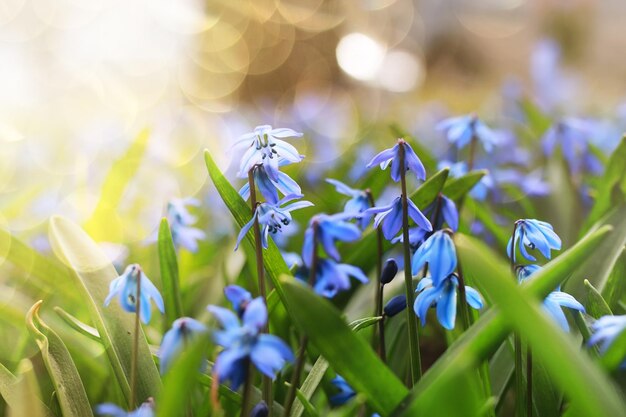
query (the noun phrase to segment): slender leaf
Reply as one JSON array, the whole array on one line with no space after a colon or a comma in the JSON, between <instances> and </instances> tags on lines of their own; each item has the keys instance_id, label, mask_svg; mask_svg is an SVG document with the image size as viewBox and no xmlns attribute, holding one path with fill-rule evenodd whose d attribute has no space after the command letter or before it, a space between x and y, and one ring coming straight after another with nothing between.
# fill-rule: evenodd
<instances>
[{"instance_id":1,"label":"slender leaf","mask_svg":"<svg viewBox=\"0 0 626 417\"><path fill-rule=\"evenodd\" d=\"M88 308L93 322L100 336L120 388L126 399L130 401L130 391L129 380L131 365L132 336L134 332L134 316L121 308L117 302L112 302L108 307L104 307L103 303L109 291L109 283L117 277L117 272L97 245L79 226L64 218L56 216L50 220L50 232L53 249L60 258L74 269L73 280L77 292L81 294L84 303ZM144 335L142 331L138 339L138 376L137 399L142 402L149 397L156 396L161 386L160 377Z\"/></svg>"},{"instance_id":2,"label":"slender leaf","mask_svg":"<svg viewBox=\"0 0 626 417\"><path fill-rule=\"evenodd\" d=\"M8 417L49 417L53 416L52 412L42 403L40 390L32 363L29 359L25 359L20 362L18 369L18 374L13 389L14 398L6 399L10 406Z\"/></svg>"},{"instance_id":3,"label":"slender leaf","mask_svg":"<svg viewBox=\"0 0 626 417\"><path fill-rule=\"evenodd\" d=\"M4 365L0 364L0 394L10 409L20 410L24 405L20 403L23 401L24 390L23 386L24 382L10 372ZM36 407L35 413L37 413L39 409L43 411L43 416L48 417L52 417L53 413L42 402L40 398L30 399L38 403L32 407ZM30 417L28 414L19 414L19 411L16 417L28 415Z\"/></svg>"},{"instance_id":4,"label":"slender leaf","mask_svg":"<svg viewBox=\"0 0 626 417\"><path fill-rule=\"evenodd\" d=\"M113 163L103 183L99 200L91 217L85 222L84 227L87 232L97 241L118 241L123 231L123 225L118 221L114 221L118 218L117 211L124 195L124 191L132 178L138 170L146 148L149 137L149 130L145 129L138 134L125 154L118 160Z\"/></svg>"},{"instance_id":5,"label":"slender leaf","mask_svg":"<svg viewBox=\"0 0 626 417\"><path fill-rule=\"evenodd\" d=\"M315 391L321 382L329 366L329 362L320 355L307 375L307 376L300 388L300 390L303 399L309 401L312 397ZM289 417L300 417L305 409L305 404L301 398L301 403L294 403L291 413Z\"/></svg>"},{"instance_id":6,"label":"slender leaf","mask_svg":"<svg viewBox=\"0 0 626 417\"><path fill-rule=\"evenodd\" d=\"M158 238L158 243L159 261L161 273L162 289L165 306L165 313L164 328L169 329L174 321L178 318L183 316L182 304L179 287L179 274L177 256L170 229L167 219L163 218L160 224Z\"/></svg>"},{"instance_id":7,"label":"slender leaf","mask_svg":"<svg viewBox=\"0 0 626 417\"><path fill-rule=\"evenodd\" d=\"M618 203L622 203L625 201L626 187L626 164L623 163L626 161L626 137L623 138L618 146L611 156L607 165L603 178L599 183L599 187L595 201L591 211L587 217L581 230L581 235L585 233Z\"/></svg>"},{"instance_id":8,"label":"slender leaf","mask_svg":"<svg viewBox=\"0 0 626 417\"><path fill-rule=\"evenodd\" d=\"M328 361L331 366L358 392L364 394L369 404L378 412L388 416L398 403L408 392L406 388L402 383L380 360L368 344L361 338L357 336L343 320L339 311L328 302L315 294L307 287L286 278L283 282L283 286L294 322L301 331L308 335L310 341Z\"/></svg>"},{"instance_id":9,"label":"slender leaf","mask_svg":"<svg viewBox=\"0 0 626 417\"><path fill-rule=\"evenodd\" d=\"M596 319L597 319L605 315L611 315L613 314L611 310L606 302L602 296L598 291L588 280L584 280L584 284L587 289L587 297L585 305L587 314Z\"/></svg>"},{"instance_id":10,"label":"slender leaf","mask_svg":"<svg viewBox=\"0 0 626 417\"><path fill-rule=\"evenodd\" d=\"M77 331L92 340L101 343L101 339L97 329L82 322L75 317L59 307L54 307L54 311L73 329Z\"/></svg>"},{"instance_id":11,"label":"slender leaf","mask_svg":"<svg viewBox=\"0 0 626 417\"><path fill-rule=\"evenodd\" d=\"M351 327L353 331L357 332L363 329L371 326L377 323L384 318L381 316L375 316L373 317L368 317L360 319L358 319L350 323L350 328Z\"/></svg>"},{"instance_id":12,"label":"slender leaf","mask_svg":"<svg viewBox=\"0 0 626 417\"><path fill-rule=\"evenodd\" d=\"M622 250L622 251L615 263L614 267L611 271L604 287L602 290L602 294L612 311L618 311L620 299L626 290L626 271L626 250Z\"/></svg>"},{"instance_id":13,"label":"slender leaf","mask_svg":"<svg viewBox=\"0 0 626 417\"><path fill-rule=\"evenodd\" d=\"M540 302L521 290L513 279L509 279L508 267L492 255L487 247L481 241L462 235L456 235L455 241L464 273L481 281L483 290L491 295L505 318L529 344L537 361L546 367L555 383L562 389L574 406L586 415L626 415L626 407L614 386L600 370L592 364L588 356L580 351L578 346L567 334L563 333L555 322L544 313Z\"/></svg>"},{"instance_id":14,"label":"slender leaf","mask_svg":"<svg viewBox=\"0 0 626 417\"><path fill-rule=\"evenodd\" d=\"M394 417L409 417L420 411L420 405L421 397L426 395L428 389L440 388L441 392L446 392L446 382L453 378L450 374L456 375L460 372L474 372L479 363L494 354L510 332L510 326L497 309L492 308L485 312L478 321L459 337L423 376L419 382L403 400L393 413ZM605 226L588 235L574 246L549 263L540 271L536 273L533 279L526 285L522 287L522 292L535 297L542 298L548 295L562 280L576 269L591 256L599 254L598 248L607 235L611 231L611 227ZM502 274L499 279L514 279L507 266L502 264L497 268ZM480 280L475 280L474 284L480 284Z\"/></svg>"},{"instance_id":15,"label":"slender leaf","mask_svg":"<svg viewBox=\"0 0 626 417\"><path fill-rule=\"evenodd\" d=\"M302 404L304 408L307 412L309 417L318 417L318 414L319 415L314 407L310 402L303 392L299 389L296 389L296 395L298 399L300 404Z\"/></svg>"},{"instance_id":16,"label":"slender leaf","mask_svg":"<svg viewBox=\"0 0 626 417\"><path fill-rule=\"evenodd\" d=\"M51 379L64 417L85 417L93 415L82 381L75 365L65 345L58 335L40 319L38 312L43 301L37 301L27 314L26 321L28 329L36 341Z\"/></svg>"}]
</instances>

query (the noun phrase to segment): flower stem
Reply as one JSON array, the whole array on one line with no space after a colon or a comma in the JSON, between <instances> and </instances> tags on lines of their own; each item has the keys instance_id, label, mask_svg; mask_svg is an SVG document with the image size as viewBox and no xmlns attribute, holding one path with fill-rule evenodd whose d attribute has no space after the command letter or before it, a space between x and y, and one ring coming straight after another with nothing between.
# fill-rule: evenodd
<instances>
[{"instance_id":1,"label":"flower stem","mask_svg":"<svg viewBox=\"0 0 626 417\"><path fill-rule=\"evenodd\" d=\"M377 251L376 274L379 280L376 290L375 301L375 316L382 316L383 302L383 285L380 281L382 274L383 241L383 235L380 226L376 229L377 237ZM386 356L384 336L384 320L380 320L378 323L378 331L374 330L372 343L375 347L378 340L378 346L377 350L380 358L384 363L386 360ZM370 189L365 190L371 207L375 207L375 201Z\"/></svg>"},{"instance_id":2,"label":"flower stem","mask_svg":"<svg viewBox=\"0 0 626 417\"><path fill-rule=\"evenodd\" d=\"M245 378L241 404L241 412L240 417L248 417L251 407L250 400L251 402L252 378L252 364L250 360L246 358L246 378Z\"/></svg>"},{"instance_id":3,"label":"flower stem","mask_svg":"<svg viewBox=\"0 0 626 417\"><path fill-rule=\"evenodd\" d=\"M515 371L516 406L516 415L519 417L524 417L526 410L525 405L527 400L532 403L532 398L526 400L523 372L523 356L521 339L519 334L515 333L514 336ZM514 224L510 251L509 255L510 259L510 267L513 274L515 275L515 265L516 243L516 233L518 225L516 221Z\"/></svg>"},{"instance_id":4,"label":"flower stem","mask_svg":"<svg viewBox=\"0 0 626 417\"><path fill-rule=\"evenodd\" d=\"M308 337L303 334L300 339L299 343L300 347L294 368L294 370L285 401L284 406L283 416L289 417L296 395L296 391L299 385L306 358L306 353L308 342ZM314 221L311 226L313 231L313 250L312 263L309 272L308 284L314 287L316 279L318 258L317 244L318 236L318 224Z\"/></svg>"},{"instance_id":5,"label":"flower stem","mask_svg":"<svg viewBox=\"0 0 626 417\"><path fill-rule=\"evenodd\" d=\"M258 216L255 216L254 226L255 246L255 252L258 280L259 293L267 307L266 286L263 261L263 251ZM268 416L272 416L273 400L272 387L272 379L264 375L262 378L262 396L267 405L269 412ZM256 165L248 171L248 180L250 192L251 205L252 215L254 216L257 206L256 191L254 179L254 170L258 168ZM269 319L263 329L263 333L269 333Z\"/></svg>"},{"instance_id":6,"label":"flower stem","mask_svg":"<svg viewBox=\"0 0 626 417\"><path fill-rule=\"evenodd\" d=\"M140 327L141 281L142 272L140 268L137 271L135 303L135 323L133 339L133 344L131 358L130 404L128 409L131 411L135 409L137 405L136 400L137 375L138 373L138 347Z\"/></svg>"},{"instance_id":7,"label":"flower stem","mask_svg":"<svg viewBox=\"0 0 626 417\"><path fill-rule=\"evenodd\" d=\"M421 362L419 346L419 340L416 315L413 310L413 292L414 292L411 268L411 255L409 237L408 214L408 201L406 185L405 149L402 143L399 154L402 195L402 226L404 254L404 265L405 287L407 306L406 310L407 314L407 325L409 341L410 362L411 388L421 377Z\"/></svg>"}]
</instances>

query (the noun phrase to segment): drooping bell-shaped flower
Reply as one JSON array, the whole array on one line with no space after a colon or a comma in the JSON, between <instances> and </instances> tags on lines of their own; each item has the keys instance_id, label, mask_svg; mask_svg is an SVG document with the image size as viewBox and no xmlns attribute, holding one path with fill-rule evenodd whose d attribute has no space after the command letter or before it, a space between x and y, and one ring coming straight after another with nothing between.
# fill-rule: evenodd
<instances>
[{"instance_id":1,"label":"drooping bell-shaped flower","mask_svg":"<svg viewBox=\"0 0 626 417\"><path fill-rule=\"evenodd\" d=\"M173 199L168 202L167 209L167 216L171 231L173 243L178 247L183 247L192 252L197 252L198 248L198 241L206 239L205 231L191 226L198 220L187 209L187 205L195 206L199 206L200 202L196 199L192 198L187 198L183 199Z\"/></svg>"},{"instance_id":2,"label":"drooping bell-shaped flower","mask_svg":"<svg viewBox=\"0 0 626 417\"><path fill-rule=\"evenodd\" d=\"M336 375L330 382L338 391L338 392L330 396L329 400L332 406L339 406L345 404L349 401L356 396L356 393L343 377Z\"/></svg>"},{"instance_id":3,"label":"drooping bell-shaped flower","mask_svg":"<svg viewBox=\"0 0 626 417\"><path fill-rule=\"evenodd\" d=\"M361 269L352 265L338 263L329 258L319 258L316 267L316 274L315 281L313 288L316 293L327 298L332 298L340 292L349 290L351 286L350 278L352 277L362 283L367 283L368 279ZM296 273L296 278L308 283L310 271L309 267L303 266Z\"/></svg>"},{"instance_id":4,"label":"drooping bell-shaped flower","mask_svg":"<svg viewBox=\"0 0 626 417\"><path fill-rule=\"evenodd\" d=\"M619 335L626 329L626 315L621 315L617 316L613 315L607 315L602 317L601 317L592 324L591 328L593 333L588 342L588 346L599 345L600 353L604 354L614 342ZM623 368L626 363L626 360L622 365Z\"/></svg>"},{"instance_id":5,"label":"drooping bell-shaped flower","mask_svg":"<svg viewBox=\"0 0 626 417\"><path fill-rule=\"evenodd\" d=\"M335 245L336 241L351 242L361 238L361 230L355 225L348 221L357 215L354 213L340 213L332 215L321 213L312 217L305 232L302 253L303 262L308 268L312 264L314 248L314 240L321 244L327 255L339 263L340 255Z\"/></svg>"},{"instance_id":6,"label":"drooping bell-shaped flower","mask_svg":"<svg viewBox=\"0 0 626 417\"><path fill-rule=\"evenodd\" d=\"M188 343L192 342L197 337L202 334L207 334L208 330L203 324L196 320L188 317L183 317L174 321L171 329L166 332L164 336L158 353L159 359L159 363L161 374L165 374L169 369L173 361L180 353Z\"/></svg>"},{"instance_id":7,"label":"drooping bell-shaped flower","mask_svg":"<svg viewBox=\"0 0 626 417\"><path fill-rule=\"evenodd\" d=\"M257 188L268 203L276 204L279 200L278 190L285 196L291 195L303 197L300 187L295 180L283 172L279 171L277 175L277 181L272 180L267 173L263 165L259 165L254 171L253 176ZM239 191L240 194L244 200L248 200L250 197L250 183L246 182ZM285 165L285 162L280 162L279 166Z\"/></svg>"},{"instance_id":8,"label":"drooping bell-shaped flower","mask_svg":"<svg viewBox=\"0 0 626 417\"><path fill-rule=\"evenodd\" d=\"M224 288L224 293L226 297L231 303L237 315L241 317L247 306L253 298L250 292L243 288L239 286L235 285L229 285Z\"/></svg>"},{"instance_id":9,"label":"drooping bell-shaped flower","mask_svg":"<svg viewBox=\"0 0 626 417\"><path fill-rule=\"evenodd\" d=\"M384 237L388 240L392 240L402 227L402 197L397 197L393 202L386 206L374 207L364 211L368 214L375 214L374 224L375 228L381 226ZM408 208L408 215L418 226L427 231L432 231L432 226L430 222L411 200L407 198Z\"/></svg>"},{"instance_id":10,"label":"drooping bell-shaped flower","mask_svg":"<svg viewBox=\"0 0 626 417\"><path fill-rule=\"evenodd\" d=\"M551 250L561 250L561 241L558 235L554 232L553 227L549 223L533 219L516 220L516 226L514 236L512 236L507 245L507 254L510 258L513 254L513 260L516 261L516 254L514 249L518 248L525 259L532 261L536 261L535 257L528 253L527 248L536 249L547 259L551 259Z\"/></svg>"},{"instance_id":11,"label":"drooping bell-shaped flower","mask_svg":"<svg viewBox=\"0 0 626 417\"><path fill-rule=\"evenodd\" d=\"M412 271L413 275L417 275L422 268L428 263L430 274L435 286L439 286L442 281L450 276L455 271L457 264L457 259L456 252L453 240L447 232L443 231L437 231L430 236L416 251L413 256L412 263Z\"/></svg>"},{"instance_id":12,"label":"drooping bell-shaped flower","mask_svg":"<svg viewBox=\"0 0 626 417\"><path fill-rule=\"evenodd\" d=\"M127 266L123 273L117 278L110 283L109 292L104 302L104 306L108 306L113 298L117 296L120 304L123 309L129 312L137 312L137 281L139 278L140 291L139 310L140 318L145 324L149 323L151 316L151 307L150 303L152 299L161 313L164 313L164 304L163 299L158 290L145 274L138 264L132 264Z\"/></svg>"},{"instance_id":13,"label":"drooping bell-shaped flower","mask_svg":"<svg viewBox=\"0 0 626 417\"><path fill-rule=\"evenodd\" d=\"M326 179L327 183L334 185L337 191L342 194L351 197L346 203L344 207L344 212L347 213L363 214L357 218L357 223L361 229L365 229L371 220L371 215L365 214L363 212L372 206L367 192L363 190L354 189L339 181L334 179Z\"/></svg>"},{"instance_id":14,"label":"drooping bell-shaped flower","mask_svg":"<svg viewBox=\"0 0 626 417\"><path fill-rule=\"evenodd\" d=\"M426 171L421 161L410 145L404 139L398 139L397 144L392 148L386 149L375 156L367 165L368 169L378 164L384 170L391 164L391 178L396 182L401 181L401 167L404 166L405 171L410 171L416 176L418 180L424 180L426 177ZM402 165L402 157L404 154L404 162Z\"/></svg>"},{"instance_id":15,"label":"drooping bell-shaped flower","mask_svg":"<svg viewBox=\"0 0 626 417\"><path fill-rule=\"evenodd\" d=\"M445 132L448 141L455 145L460 149L466 146L474 139L481 143L486 152L491 152L498 143L498 136L488 127L474 114L470 114L462 116L449 118L442 121L437 124L436 129Z\"/></svg>"}]
</instances>

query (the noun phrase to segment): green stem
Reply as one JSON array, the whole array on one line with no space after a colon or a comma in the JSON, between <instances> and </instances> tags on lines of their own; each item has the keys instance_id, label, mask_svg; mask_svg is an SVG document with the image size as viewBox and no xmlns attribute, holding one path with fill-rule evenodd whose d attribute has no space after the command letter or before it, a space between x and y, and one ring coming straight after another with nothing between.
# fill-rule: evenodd
<instances>
[{"instance_id":1,"label":"green stem","mask_svg":"<svg viewBox=\"0 0 626 417\"><path fill-rule=\"evenodd\" d=\"M292 377L285 401L284 407L283 416L289 417L296 397L296 391L299 385L306 358L306 353L308 342L308 338L306 335L302 335L299 342L300 347L294 368L293 376ZM317 266L318 260L317 242L318 238L318 224L314 221L311 226L313 231L313 250L312 263L309 272L309 278L308 282L310 286L314 286L316 281Z\"/></svg>"},{"instance_id":2,"label":"green stem","mask_svg":"<svg viewBox=\"0 0 626 417\"><path fill-rule=\"evenodd\" d=\"M402 195L402 226L404 254L404 265L405 289L407 304L406 312L407 314L407 325L409 341L411 381L410 388L421 378L421 362L419 344L419 338L417 330L417 321L416 316L413 310L413 294L414 290L411 269L411 255L409 237L408 212L408 201L406 185L405 152L404 141L400 140L400 150L399 154Z\"/></svg>"},{"instance_id":3,"label":"green stem","mask_svg":"<svg viewBox=\"0 0 626 417\"><path fill-rule=\"evenodd\" d=\"M530 346L527 346L526 376L527 384L526 409L527 417L532 417L533 413L533 396L532 394L533 390L533 386L532 369L533 365L532 352Z\"/></svg>"},{"instance_id":4,"label":"green stem","mask_svg":"<svg viewBox=\"0 0 626 417\"><path fill-rule=\"evenodd\" d=\"M521 339L519 334L515 333L514 336L515 372L516 405L516 415L519 417L523 417L526 413L526 394L524 385L523 366L523 355ZM518 225L516 221L513 228L511 249L509 254L510 260L510 267L515 279L515 265L516 243L515 237Z\"/></svg>"},{"instance_id":5,"label":"green stem","mask_svg":"<svg viewBox=\"0 0 626 417\"><path fill-rule=\"evenodd\" d=\"M251 405L250 403L251 399L252 383L252 365L251 361L247 358L246 371L246 377L244 382L244 386L242 395L241 406L241 412L240 417L248 417L251 409Z\"/></svg>"},{"instance_id":6,"label":"green stem","mask_svg":"<svg viewBox=\"0 0 626 417\"><path fill-rule=\"evenodd\" d=\"M266 286L263 261L263 251L258 217L255 216L254 228L256 264L257 269L259 292L266 306L267 305L266 292L267 291ZM268 407L270 417L272 416L273 406L273 392L272 379L264 375L262 376L262 396ZM250 192L251 206L252 214L254 217L257 206L256 191L254 179L254 170L258 168L255 166L248 171L248 180ZM263 330L263 333L269 333L269 318Z\"/></svg>"},{"instance_id":7,"label":"green stem","mask_svg":"<svg viewBox=\"0 0 626 417\"><path fill-rule=\"evenodd\" d=\"M131 362L130 401L129 410L132 411L137 407L136 399L138 368L138 348L139 342L140 322L141 278L142 272L140 268L137 269L135 304L135 321Z\"/></svg>"},{"instance_id":8,"label":"green stem","mask_svg":"<svg viewBox=\"0 0 626 417\"><path fill-rule=\"evenodd\" d=\"M383 292L384 286L380 281L382 274L383 241L383 236L381 228L379 226L376 230L377 236L377 251L376 274L379 280L376 290L375 301L375 316L382 316L383 302ZM380 320L378 323L378 331L374 330L372 344L375 347L378 341L377 349L379 356L384 363L386 360L386 356L384 336L384 320ZM375 201L370 189L365 190L371 207L375 207Z\"/></svg>"}]
</instances>

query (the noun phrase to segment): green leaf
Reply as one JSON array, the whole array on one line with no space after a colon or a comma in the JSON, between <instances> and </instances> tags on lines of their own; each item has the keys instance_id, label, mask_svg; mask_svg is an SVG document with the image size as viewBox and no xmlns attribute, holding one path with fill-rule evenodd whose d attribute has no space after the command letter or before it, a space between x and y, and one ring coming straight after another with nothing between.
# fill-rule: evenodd
<instances>
[{"instance_id":1,"label":"green leaf","mask_svg":"<svg viewBox=\"0 0 626 417\"><path fill-rule=\"evenodd\" d=\"M585 309L587 313L593 318L597 319L605 315L614 315L606 302L602 296L598 291L588 280L584 280L584 284L587 289L587 297L585 305Z\"/></svg>"},{"instance_id":2,"label":"green leaf","mask_svg":"<svg viewBox=\"0 0 626 417\"><path fill-rule=\"evenodd\" d=\"M38 312L43 301L37 301L27 314L26 321L28 329L36 341L49 374L64 417L81 417L93 415L82 381L75 365L65 345L58 335L40 319Z\"/></svg>"},{"instance_id":3,"label":"green leaf","mask_svg":"<svg viewBox=\"0 0 626 417\"><path fill-rule=\"evenodd\" d=\"M522 109L526 116L528 121L527 126L531 131L534 139L538 138L545 133L552 123L551 119L533 102L528 99L523 99L520 103Z\"/></svg>"},{"instance_id":4,"label":"green leaf","mask_svg":"<svg viewBox=\"0 0 626 417\"><path fill-rule=\"evenodd\" d=\"M146 148L150 133L148 129L144 129L138 134L125 154L118 160L113 163L103 183L99 200L93 213L84 225L85 230L97 241L109 241L113 242L118 241L123 234L124 225L118 220L117 222L119 205L123 198L125 189L138 170Z\"/></svg>"},{"instance_id":5,"label":"green leaf","mask_svg":"<svg viewBox=\"0 0 626 417\"><path fill-rule=\"evenodd\" d=\"M161 275L162 289L165 307L165 312L164 329L169 329L174 321L178 318L183 316L182 303L179 288L179 274L177 256L170 229L167 219L163 218L160 224L158 236L158 244L159 260Z\"/></svg>"},{"instance_id":6,"label":"green leaf","mask_svg":"<svg viewBox=\"0 0 626 417\"><path fill-rule=\"evenodd\" d=\"M33 367L32 362L28 359L23 359L20 363L18 369L18 375L15 381L13 389L14 398L6 400L10 407L8 417L50 417L54 414L41 402L41 393Z\"/></svg>"},{"instance_id":7,"label":"green leaf","mask_svg":"<svg viewBox=\"0 0 626 417\"><path fill-rule=\"evenodd\" d=\"M97 330L91 326L84 323L66 311L59 307L53 307L54 311L60 316L62 320L66 323L73 329L82 334L90 339L99 343L102 342Z\"/></svg>"},{"instance_id":8,"label":"green leaf","mask_svg":"<svg viewBox=\"0 0 626 417\"><path fill-rule=\"evenodd\" d=\"M318 296L309 288L301 284L285 279L282 284L286 295L290 313L295 324L303 333L308 335L310 341L337 373L341 374L356 391L365 395L370 405L378 412L383 415L388 415L408 392L406 388L402 383L380 360L369 345L361 338L355 334L343 320L339 311L326 300Z\"/></svg>"},{"instance_id":9,"label":"green leaf","mask_svg":"<svg viewBox=\"0 0 626 417\"><path fill-rule=\"evenodd\" d=\"M559 328L557 324L544 313L540 301L520 289L508 270L508 266L494 256L482 242L464 235L456 235L455 240L460 262L466 275L473 277L473 282L480 280L482 290L492 298L506 320L532 348L534 358L546 368L555 384L560 387L574 406L586 415L626 415L626 406L621 399L615 387L607 377L594 365L586 354L580 351L578 344Z\"/></svg>"},{"instance_id":10,"label":"green leaf","mask_svg":"<svg viewBox=\"0 0 626 417\"><path fill-rule=\"evenodd\" d=\"M381 316L375 316L373 317L368 317L360 319L355 320L348 325L352 328L352 330L356 332L373 325L377 323L384 318Z\"/></svg>"},{"instance_id":11,"label":"green leaf","mask_svg":"<svg viewBox=\"0 0 626 417\"><path fill-rule=\"evenodd\" d=\"M19 379L0 363L0 394L8 406L14 413L15 417L26 416L35 416L38 414L45 417L53 417L54 415L42 401L37 394L38 390L38 386L32 386L34 381L26 382L22 374ZM32 364L28 361L25 365L21 365L22 369L30 364L30 372L32 372ZM25 400L27 402L31 401L36 404L24 404ZM27 406L32 408L29 410L23 410ZM10 412L8 415L12 415ZM27 399L24 398L26 395Z\"/></svg>"},{"instance_id":12,"label":"green leaf","mask_svg":"<svg viewBox=\"0 0 626 417\"><path fill-rule=\"evenodd\" d=\"M394 413L394 417L407 417L415 415L420 409L421 396L426 395L428 389L440 388L442 392L446 392L446 382L452 378L451 374L456 375L460 372L474 372L477 366L484 360L494 354L510 332L510 326L497 309L491 308L481 315L480 319L457 339L423 376L419 382L411 391ZM588 258L599 254L598 247L612 228L602 227L584 238L574 246L549 263L541 270L537 272L527 285L521 286L521 292L534 297L543 298L550 292L567 276L577 269L581 263L586 262ZM500 280L514 280L507 264L500 260L492 259L497 266ZM480 279L472 281L478 286ZM464 272L467 267L463 264Z\"/></svg>"},{"instance_id":13,"label":"green leaf","mask_svg":"<svg viewBox=\"0 0 626 417\"><path fill-rule=\"evenodd\" d=\"M126 399L130 402L130 390L129 381L131 366L132 336L134 332L134 315L123 310L116 301L105 307L103 303L109 291L109 283L118 276L116 270L95 242L77 225L62 217L54 216L50 222L50 234L52 247L56 254L67 264L73 268L75 272L72 276L75 289L82 297L84 305L88 308L92 321L100 336L120 388ZM138 375L137 398L141 403L149 397L157 395L161 385L159 374L142 331L138 339Z\"/></svg>"},{"instance_id":14,"label":"green leaf","mask_svg":"<svg viewBox=\"0 0 626 417\"><path fill-rule=\"evenodd\" d=\"M488 172L485 170L476 170L478 171L473 171L463 176L456 178L452 178L447 182L443 189L443 194L452 200L456 201L459 200L467 194Z\"/></svg>"},{"instance_id":15,"label":"green leaf","mask_svg":"<svg viewBox=\"0 0 626 417\"><path fill-rule=\"evenodd\" d=\"M375 266L377 257L377 242L376 230L371 229L363 235L362 239L354 244L350 245L349 252L345 254L345 262L352 265L359 265L364 271L368 271ZM447 179L449 171L448 169L443 169L429 178L414 192L410 196L411 200L415 203L418 208L424 209L431 203L432 203L442 189ZM383 251L388 250L391 246L390 242L383 240Z\"/></svg>"},{"instance_id":16,"label":"green leaf","mask_svg":"<svg viewBox=\"0 0 626 417\"><path fill-rule=\"evenodd\" d=\"M302 396L302 399L297 391L296 394L302 403L294 403L291 413L289 417L300 417L305 409L305 404L303 400L309 401L312 397L315 391L321 382L329 366L329 364L327 360L321 356L319 356L301 386L299 390Z\"/></svg>"},{"instance_id":17,"label":"green leaf","mask_svg":"<svg viewBox=\"0 0 626 417\"><path fill-rule=\"evenodd\" d=\"M306 410L309 417L318 417L318 414L319 415L314 407L306 397L303 392L299 389L296 389L296 395L299 400L299 403L303 405L304 409Z\"/></svg>"},{"instance_id":18,"label":"green leaf","mask_svg":"<svg viewBox=\"0 0 626 417\"><path fill-rule=\"evenodd\" d=\"M622 250L612 269L602 290L602 294L609 306L614 311L618 311L619 302L626 289L626 270L626 250Z\"/></svg>"},{"instance_id":19,"label":"green leaf","mask_svg":"<svg viewBox=\"0 0 626 417\"><path fill-rule=\"evenodd\" d=\"M199 337L191 343L189 343L173 362L163 379L163 388L157 403L157 416L164 417L187 416L189 402L194 392L195 385L199 382L196 376L204 359L206 350L209 344L209 339L205 337Z\"/></svg>"}]
</instances>

